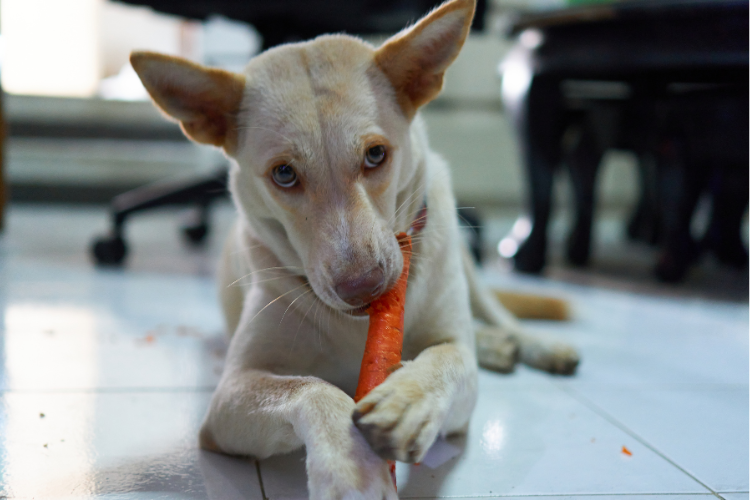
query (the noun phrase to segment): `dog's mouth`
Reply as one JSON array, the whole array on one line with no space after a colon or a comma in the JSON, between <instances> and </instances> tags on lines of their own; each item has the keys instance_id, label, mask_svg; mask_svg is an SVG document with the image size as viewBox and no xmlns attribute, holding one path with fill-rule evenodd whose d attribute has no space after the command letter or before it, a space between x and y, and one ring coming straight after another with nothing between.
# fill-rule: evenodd
<instances>
[{"instance_id":1,"label":"dog's mouth","mask_svg":"<svg viewBox=\"0 0 750 500\"><path fill-rule=\"evenodd\" d=\"M342 312L346 313L346 314L357 317L367 316L367 310L370 306L370 304L366 304L364 305L353 309L343 310Z\"/></svg>"}]
</instances>

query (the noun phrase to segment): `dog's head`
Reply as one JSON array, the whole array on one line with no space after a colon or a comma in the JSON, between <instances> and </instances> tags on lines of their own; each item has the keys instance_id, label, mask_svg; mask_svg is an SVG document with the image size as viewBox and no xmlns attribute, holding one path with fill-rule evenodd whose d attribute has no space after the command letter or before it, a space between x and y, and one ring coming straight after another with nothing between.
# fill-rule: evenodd
<instances>
[{"instance_id":1,"label":"dog's head","mask_svg":"<svg viewBox=\"0 0 750 500\"><path fill-rule=\"evenodd\" d=\"M252 59L242 75L206 68L178 58L145 52L133 52L130 61L155 102L165 113L179 121L185 134L195 141L221 147L236 161L230 175L231 192L240 211L284 265L300 265L318 297L333 308L356 313L398 281L403 261L394 233L407 229L423 201L424 187L421 181L419 152L412 149L411 123L419 107L433 99L441 89L444 73L465 41L473 15L475 0L452 0L376 48L356 38L342 35L324 36L309 42L279 46Z\"/></svg>"}]
</instances>

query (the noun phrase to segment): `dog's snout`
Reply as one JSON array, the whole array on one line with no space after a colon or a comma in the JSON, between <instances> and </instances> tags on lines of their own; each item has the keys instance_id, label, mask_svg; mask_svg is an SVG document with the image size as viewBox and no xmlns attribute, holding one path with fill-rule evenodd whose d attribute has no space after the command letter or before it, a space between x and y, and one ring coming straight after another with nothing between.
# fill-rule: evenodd
<instances>
[{"instance_id":1,"label":"dog's snout","mask_svg":"<svg viewBox=\"0 0 750 500\"><path fill-rule=\"evenodd\" d=\"M378 266L363 274L350 279L346 279L341 281L335 286L335 290L338 296L346 303L353 306L362 306L370 302L381 293L384 285L384 273L381 267Z\"/></svg>"}]
</instances>

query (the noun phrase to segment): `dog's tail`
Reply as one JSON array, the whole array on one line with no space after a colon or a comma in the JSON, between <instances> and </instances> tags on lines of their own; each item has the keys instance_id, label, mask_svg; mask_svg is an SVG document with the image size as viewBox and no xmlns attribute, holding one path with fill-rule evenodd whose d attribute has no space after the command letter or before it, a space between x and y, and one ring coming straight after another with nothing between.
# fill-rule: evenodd
<instances>
[{"instance_id":1,"label":"dog's tail","mask_svg":"<svg viewBox=\"0 0 750 500\"><path fill-rule=\"evenodd\" d=\"M531 334L525 331L512 312L518 313L518 317L527 318L564 320L570 317L567 303L559 299L528 295L489 291L478 278L475 264L468 250L464 247L463 254L464 269L468 284L472 315L483 324L476 329L477 357L481 367L497 371L510 372L518 360L533 367L553 373L568 374L574 373L579 361L578 355L572 347Z\"/></svg>"},{"instance_id":2,"label":"dog's tail","mask_svg":"<svg viewBox=\"0 0 750 500\"><path fill-rule=\"evenodd\" d=\"M551 297L497 290L492 290L496 298L512 315L519 319L529 319L548 320L565 321L570 319L570 314L568 304L565 300Z\"/></svg>"}]
</instances>

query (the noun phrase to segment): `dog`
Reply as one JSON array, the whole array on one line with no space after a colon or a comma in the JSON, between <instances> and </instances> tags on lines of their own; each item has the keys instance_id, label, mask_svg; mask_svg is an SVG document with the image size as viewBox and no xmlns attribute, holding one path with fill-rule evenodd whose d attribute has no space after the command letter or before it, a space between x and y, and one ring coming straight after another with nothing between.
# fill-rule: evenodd
<instances>
[{"instance_id":1,"label":"dog","mask_svg":"<svg viewBox=\"0 0 750 500\"><path fill-rule=\"evenodd\" d=\"M305 447L309 494L312 499L397 499L386 460L419 462L437 437L465 432L477 397L477 364L507 372L519 361L550 372L572 373L579 361L575 349L531 337L477 280L473 262L461 241L447 163L429 148L425 128L417 111L441 91L444 72L457 56L467 36L475 8L474 0L451 0L377 48L348 35L330 35L270 49L251 60L242 74L207 68L179 58L148 52L133 52L131 62L157 107L177 122L192 141L221 147L230 160L229 189L239 215L224 247L219 273L222 306L231 338L224 370L199 434L199 445L206 450L261 459ZM368 326L366 306L397 282L404 262L394 234L417 226L406 300L402 366L355 405L353 399ZM475 329L474 318L484 323Z\"/></svg>"}]
</instances>

